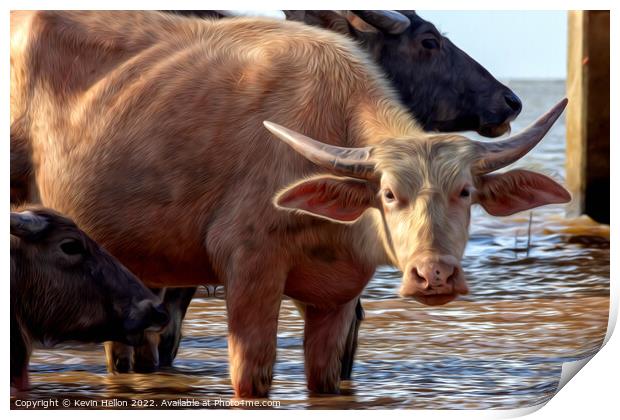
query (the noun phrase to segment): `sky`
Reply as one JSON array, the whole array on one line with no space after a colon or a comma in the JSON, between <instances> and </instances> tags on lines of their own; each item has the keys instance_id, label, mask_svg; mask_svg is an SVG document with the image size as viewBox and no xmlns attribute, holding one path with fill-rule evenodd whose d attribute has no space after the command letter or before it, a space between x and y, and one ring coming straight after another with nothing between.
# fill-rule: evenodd
<instances>
[{"instance_id":1,"label":"sky","mask_svg":"<svg viewBox=\"0 0 620 420\"><path fill-rule=\"evenodd\" d=\"M441 32L498 78L503 79L564 79L566 75L567 25L567 13L563 11L427 11L419 10L418 14L425 19L431 21Z\"/></svg>"}]
</instances>

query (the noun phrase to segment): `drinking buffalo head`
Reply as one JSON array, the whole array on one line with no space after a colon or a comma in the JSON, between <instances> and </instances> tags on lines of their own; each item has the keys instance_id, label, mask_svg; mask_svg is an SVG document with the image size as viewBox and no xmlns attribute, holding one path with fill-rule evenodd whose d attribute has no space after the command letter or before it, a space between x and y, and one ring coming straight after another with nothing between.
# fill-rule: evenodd
<instances>
[{"instance_id":1,"label":"drinking buffalo head","mask_svg":"<svg viewBox=\"0 0 620 420\"><path fill-rule=\"evenodd\" d=\"M330 171L331 175L321 175L299 181L281 191L275 198L277 208L296 211L342 223L356 222L368 208L378 209L380 217L370 224L382 242L389 259L404 273L400 295L414 298L428 305L441 305L469 291L460 263L468 238L471 204L479 204L491 215L504 216L546 204L568 202L571 196L564 188L548 177L531 171L517 169L502 173L493 172L519 160L540 141L560 115L568 102L564 99L533 124L520 133L501 141L490 143L473 141L459 135L420 133L412 138L390 139L369 147L359 148L343 148L322 143L273 123L265 122L266 128L312 162Z\"/></svg>"},{"instance_id":2,"label":"drinking buffalo head","mask_svg":"<svg viewBox=\"0 0 620 420\"><path fill-rule=\"evenodd\" d=\"M168 323L168 315L161 301L136 277L117 260L83 232L69 219L51 210L37 207L30 207L10 213L11 247L11 262L15 267L11 272L11 295L15 296L19 307L15 308L33 336L41 337L50 342L69 340L92 342L112 340L134 343L139 342L145 330L159 330Z\"/></svg>"}]
</instances>

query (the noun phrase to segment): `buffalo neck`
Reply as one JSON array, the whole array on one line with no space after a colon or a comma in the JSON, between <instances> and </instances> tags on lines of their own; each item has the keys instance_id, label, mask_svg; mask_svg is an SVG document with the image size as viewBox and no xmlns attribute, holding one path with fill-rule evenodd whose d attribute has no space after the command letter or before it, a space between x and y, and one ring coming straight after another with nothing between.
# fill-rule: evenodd
<instances>
[{"instance_id":1,"label":"buffalo neck","mask_svg":"<svg viewBox=\"0 0 620 420\"><path fill-rule=\"evenodd\" d=\"M362 94L358 95L358 99L350 102L352 107L347 132L349 133L348 146L352 147L375 146L396 138L414 138L424 134L423 129L403 105L396 99L391 91L379 83L374 89L370 89Z\"/></svg>"}]
</instances>

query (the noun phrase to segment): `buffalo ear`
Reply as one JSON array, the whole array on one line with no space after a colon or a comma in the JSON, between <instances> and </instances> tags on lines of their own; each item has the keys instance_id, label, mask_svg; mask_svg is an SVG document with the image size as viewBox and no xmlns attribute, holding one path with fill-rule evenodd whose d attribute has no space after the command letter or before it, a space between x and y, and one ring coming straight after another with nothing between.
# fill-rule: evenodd
<instances>
[{"instance_id":1,"label":"buffalo ear","mask_svg":"<svg viewBox=\"0 0 620 420\"><path fill-rule=\"evenodd\" d=\"M480 176L473 202L480 204L490 214L496 216L507 216L522 211L549 204L565 203L571 201L571 196L567 190L550 178L541 174L525 170L514 170L504 173Z\"/></svg>"},{"instance_id":2,"label":"buffalo ear","mask_svg":"<svg viewBox=\"0 0 620 420\"><path fill-rule=\"evenodd\" d=\"M288 187L277 195L274 200L274 204L279 208L298 211L338 222L352 222L358 219L367 209L376 205L377 190L375 185L369 181L351 178L342 178L330 176L319 176L311 179L301 181Z\"/></svg>"},{"instance_id":3,"label":"buffalo ear","mask_svg":"<svg viewBox=\"0 0 620 420\"><path fill-rule=\"evenodd\" d=\"M367 46L372 58L379 59L380 47L382 37L379 36L381 31L354 13L350 11L320 10L283 10L287 20L298 21L306 23L306 24L323 28L348 36Z\"/></svg>"},{"instance_id":4,"label":"buffalo ear","mask_svg":"<svg viewBox=\"0 0 620 420\"><path fill-rule=\"evenodd\" d=\"M323 28L361 40L371 35L379 32L380 30L365 21L360 17L350 11L320 10L283 10L287 20L298 21L303 22L309 25Z\"/></svg>"},{"instance_id":5,"label":"buffalo ear","mask_svg":"<svg viewBox=\"0 0 620 420\"><path fill-rule=\"evenodd\" d=\"M411 23L410 19L405 15L397 11L391 10L366 10L364 11L352 11L349 14L350 17L355 16L363 21L363 25L355 22L356 21L350 18L350 23L359 30L365 32L372 28L372 31L378 31L392 35L399 35L406 31L410 27Z\"/></svg>"}]
</instances>

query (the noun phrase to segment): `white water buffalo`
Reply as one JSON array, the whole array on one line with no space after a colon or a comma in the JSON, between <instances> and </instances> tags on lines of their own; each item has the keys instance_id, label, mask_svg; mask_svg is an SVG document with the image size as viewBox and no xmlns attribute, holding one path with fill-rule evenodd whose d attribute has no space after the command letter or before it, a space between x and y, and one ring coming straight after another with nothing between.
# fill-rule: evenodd
<instances>
[{"instance_id":1,"label":"white water buffalo","mask_svg":"<svg viewBox=\"0 0 620 420\"><path fill-rule=\"evenodd\" d=\"M494 137L508 131L511 121L521 112L521 101L509 88L499 82L483 67L439 32L433 24L423 19L413 11L371 10L367 11L301 10L285 10L284 14L288 20L295 20L341 33L355 40L380 67L396 90L399 98L425 130L445 132L472 130L486 136ZM160 340L159 353L160 366L171 366L180 338L180 322L195 290L168 289L165 299L175 321ZM351 375L359 325L363 317L362 307L360 302L356 309L358 316L351 327L343 359L342 379L349 379ZM238 12L185 10L176 12L187 15L214 18L235 16Z\"/></svg>"},{"instance_id":2,"label":"white water buffalo","mask_svg":"<svg viewBox=\"0 0 620 420\"><path fill-rule=\"evenodd\" d=\"M12 15L11 40L11 142L31 151L33 173L31 195L71 216L151 287L225 284L228 315L230 374L237 397L266 396L271 385L280 301L285 294L305 307L305 364L309 389L318 392L338 392L342 355L358 297L379 264L391 264L403 270L401 294L431 305L445 303L468 290L460 262L468 236L470 205L478 203L493 215L505 215L537 206L570 200L566 190L546 176L523 170L492 173L520 158L539 142L564 109L564 100L524 132L490 145L455 135L426 133L411 116L375 66L353 41L341 35L293 22L243 18L204 21L150 12L39 12Z\"/></svg>"},{"instance_id":3,"label":"white water buffalo","mask_svg":"<svg viewBox=\"0 0 620 420\"><path fill-rule=\"evenodd\" d=\"M139 344L146 330L160 331L168 321L168 316L159 298L150 291L132 274L115 259L85 234L69 219L51 210L30 205L12 212L10 218L11 245L10 250L11 272L10 276L11 362L11 385L20 390L29 388L28 365L33 344L49 345L64 341L99 342L110 340Z\"/></svg>"}]
</instances>

